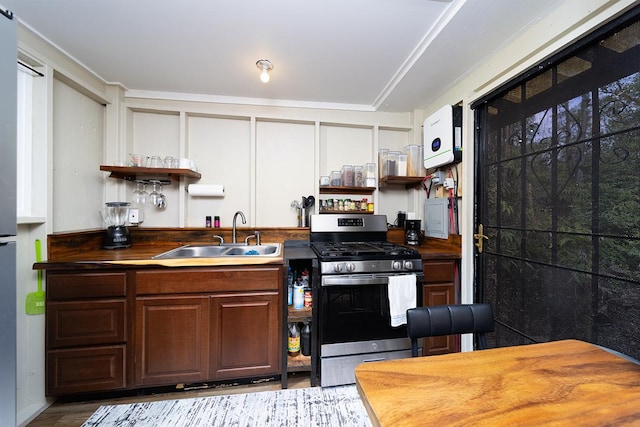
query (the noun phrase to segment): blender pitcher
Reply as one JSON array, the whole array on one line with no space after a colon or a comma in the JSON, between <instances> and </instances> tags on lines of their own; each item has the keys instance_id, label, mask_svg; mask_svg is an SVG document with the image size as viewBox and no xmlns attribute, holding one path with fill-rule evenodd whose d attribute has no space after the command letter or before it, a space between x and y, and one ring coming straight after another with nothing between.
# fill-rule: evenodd
<instances>
[{"instance_id":1,"label":"blender pitcher","mask_svg":"<svg viewBox=\"0 0 640 427\"><path fill-rule=\"evenodd\" d=\"M103 248L110 249L127 248L131 246L131 239L130 234L125 224L128 218L130 202L107 202L104 207L100 212L106 227L105 234L103 238Z\"/></svg>"}]
</instances>

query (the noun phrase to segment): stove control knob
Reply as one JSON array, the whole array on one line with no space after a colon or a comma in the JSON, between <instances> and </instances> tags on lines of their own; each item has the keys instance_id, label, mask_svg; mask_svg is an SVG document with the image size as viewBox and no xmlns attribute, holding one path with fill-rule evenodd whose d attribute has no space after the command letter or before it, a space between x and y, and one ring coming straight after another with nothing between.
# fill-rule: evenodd
<instances>
[{"instance_id":1,"label":"stove control knob","mask_svg":"<svg viewBox=\"0 0 640 427\"><path fill-rule=\"evenodd\" d=\"M411 270L413 269L413 265L412 261L406 261L405 260L404 267L407 270Z\"/></svg>"},{"instance_id":2,"label":"stove control knob","mask_svg":"<svg viewBox=\"0 0 640 427\"><path fill-rule=\"evenodd\" d=\"M354 272L356 268L355 264L351 262L349 262L345 264L345 268L347 272Z\"/></svg>"},{"instance_id":3,"label":"stove control knob","mask_svg":"<svg viewBox=\"0 0 640 427\"><path fill-rule=\"evenodd\" d=\"M341 263L338 263L334 264L334 271L338 273L342 272L343 268L343 264Z\"/></svg>"},{"instance_id":4,"label":"stove control knob","mask_svg":"<svg viewBox=\"0 0 640 427\"><path fill-rule=\"evenodd\" d=\"M401 270L402 268L402 263L399 261L393 261L392 264L392 269L395 270Z\"/></svg>"}]
</instances>

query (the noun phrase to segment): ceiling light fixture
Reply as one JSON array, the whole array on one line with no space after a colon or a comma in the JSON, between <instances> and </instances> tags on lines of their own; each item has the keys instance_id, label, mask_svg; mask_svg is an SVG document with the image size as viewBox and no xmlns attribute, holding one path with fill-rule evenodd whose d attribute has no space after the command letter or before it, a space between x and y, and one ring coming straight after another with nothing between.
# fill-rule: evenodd
<instances>
[{"instance_id":1,"label":"ceiling light fixture","mask_svg":"<svg viewBox=\"0 0 640 427\"><path fill-rule=\"evenodd\" d=\"M256 67L262 71L260 75L260 77L261 81L265 83L269 82L270 78L269 71L273 70L273 65L269 60L265 59L261 59L256 62Z\"/></svg>"}]
</instances>

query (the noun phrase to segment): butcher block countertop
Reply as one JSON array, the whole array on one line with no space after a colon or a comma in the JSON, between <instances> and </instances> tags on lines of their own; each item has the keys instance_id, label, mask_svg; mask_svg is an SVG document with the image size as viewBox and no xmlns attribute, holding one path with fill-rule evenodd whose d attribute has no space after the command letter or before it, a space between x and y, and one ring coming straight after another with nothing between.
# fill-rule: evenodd
<instances>
[{"instance_id":1,"label":"butcher block countertop","mask_svg":"<svg viewBox=\"0 0 640 427\"><path fill-rule=\"evenodd\" d=\"M154 256L187 244L217 244L217 240L212 237L214 234L221 235L226 243L232 241L231 228L130 228L132 243L131 248L108 250L101 247L104 230L100 229L65 233L54 233L47 237L47 259L34 264L34 269L51 269L129 267L143 268L148 267L181 267L284 264L284 247L279 257L229 257L172 259L154 260ZM309 228L237 228L237 242L244 242L245 237L253 234L256 230L260 231L262 244L283 243L288 240L309 240ZM460 236L454 235L447 240L439 239L427 239L418 249L424 259L460 259ZM388 233L388 240L403 245L405 231L398 229L391 229ZM255 239L251 239L249 244L255 244Z\"/></svg>"}]
</instances>

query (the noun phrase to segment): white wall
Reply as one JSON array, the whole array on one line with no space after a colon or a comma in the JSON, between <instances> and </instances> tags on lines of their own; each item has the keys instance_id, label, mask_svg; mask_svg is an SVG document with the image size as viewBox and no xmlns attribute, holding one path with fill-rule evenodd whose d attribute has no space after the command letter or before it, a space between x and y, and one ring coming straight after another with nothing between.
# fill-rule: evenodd
<instances>
[{"instance_id":1,"label":"white wall","mask_svg":"<svg viewBox=\"0 0 640 427\"><path fill-rule=\"evenodd\" d=\"M413 193L401 186L371 195L354 194L335 196L319 194L319 178L347 164L358 165L377 161L378 147L400 149L409 144L413 136L412 113L397 114L231 105L200 102L195 103L165 99L124 98L122 106L126 120L124 138L107 143L120 146L112 152L133 152L149 155L184 157L194 160L202 177L198 180L185 178L164 188L168 203L167 209L147 208L144 226L181 227L203 227L206 216L220 216L221 227L230 227L235 212L241 210L247 218L248 227L296 227L298 213L290 206L294 200L301 202L302 197L314 196L317 202L311 213L316 213L320 198L351 198L360 200L364 197L377 204L376 213L392 212L391 223L399 210L408 210ZM225 197L191 197L185 190L190 183L225 185ZM123 184L107 179L107 194L116 194L123 200L131 201L134 183ZM114 190L116 186L126 185L126 191Z\"/></svg>"},{"instance_id":2,"label":"white wall","mask_svg":"<svg viewBox=\"0 0 640 427\"><path fill-rule=\"evenodd\" d=\"M104 125L104 106L55 78L53 89L53 214L53 231L63 231L87 229L100 227L102 223L99 211L103 204L104 180L100 174L96 174L96 165L101 163L103 155Z\"/></svg>"}]
</instances>

